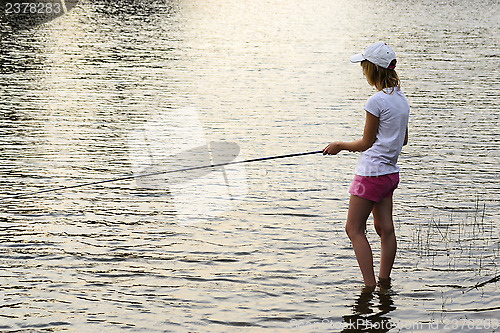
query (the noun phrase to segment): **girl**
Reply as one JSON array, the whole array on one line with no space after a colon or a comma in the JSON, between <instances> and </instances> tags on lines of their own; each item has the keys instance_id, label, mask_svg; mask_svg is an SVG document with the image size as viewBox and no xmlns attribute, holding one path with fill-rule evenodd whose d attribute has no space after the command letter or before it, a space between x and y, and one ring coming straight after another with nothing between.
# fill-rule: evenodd
<instances>
[{"instance_id":1,"label":"girl","mask_svg":"<svg viewBox=\"0 0 500 333\"><path fill-rule=\"evenodd\" d=\"M345 229L351 241L357 260L363 276L365 287L376 287L376 282L373 267L373 258L371 248L365 235L366 223L368 216L373 212L374 224L377 233L381 239L381 249L380 268L378 276L380 285L389 285L390 275L396 252L396 241L392 217L392 195L399 182L399 168L397 164L397 160L403 145L407 145L408 137L408 128L409 106L405 96L400 89L400 81L395 70L396 62L396 56L394 52L386 43L378 42L365 49L363 53L355 55L350 58L351 62L360 62L368 83L379 91L369 98L365 106L366 116L363 137L358 140L350 142L335 141L331 143L323 150L323 154L335 155L344 149L353 152L361 152L355 172L354 179L349 189L350 197L347 220Z\"/></svg>"}]
</instances>

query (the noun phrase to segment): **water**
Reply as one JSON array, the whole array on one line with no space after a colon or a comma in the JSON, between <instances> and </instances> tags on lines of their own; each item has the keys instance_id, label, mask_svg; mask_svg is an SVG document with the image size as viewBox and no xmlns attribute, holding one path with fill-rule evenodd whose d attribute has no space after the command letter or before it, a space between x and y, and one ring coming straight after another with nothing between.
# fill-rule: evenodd
<instances>
[{"instance_id":1,"label":"water","mask_svg":"<svg viewBox=\"0 0 500 333\"><path fill-rule=\"evenodd\" d=\"M347 190L358 155L344 152L334 158L315 155L245 165L246 194L222 214L183 222L171 196L159 190L137 187L133 180L110 183L0 202L0 330L5 331L124 331L252 331L259 332L340 331L354 321L406 331L498 331L500 304L497 278L500 264L498 178L500 156L498 147L499 35L498 1L251 1L157 1L82 1L66 15L42 26L16 31L4 26L1 44L1 195L7 195L110 178L132 173L130 135L163 115L167 125L188 107L199 120L199 126L182 134L194 143L197 132L209 140L234 142L240 146L242 159L322 149L329 141L355 139L361 135L364 118L362 107L373 91L366 83L358 65L348 63L348 57L376 40L386 40L398 53L398 71L411 106L410 142L400 157L402 183L396 192L394 213L399 247L391 291L366 295L361 292L361 278L350 244L343 230L348 201ZM377 259L379 247L372 224L367 230ZM163 141L172 147L178 136Z\"/></svg>"}]
</instances>

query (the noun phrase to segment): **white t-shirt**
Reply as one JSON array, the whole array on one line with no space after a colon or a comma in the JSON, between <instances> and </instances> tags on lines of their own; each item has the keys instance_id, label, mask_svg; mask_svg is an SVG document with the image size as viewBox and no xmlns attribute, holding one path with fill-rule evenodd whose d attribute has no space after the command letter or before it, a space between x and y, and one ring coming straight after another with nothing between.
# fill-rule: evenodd
<instances>
[{"instance_id":1,"label":"white t-shirt","mask_svg":"<svg viewBox=\"0 0 500 333\"><path fill-rule=\"evenodd\" d=\"M400 171L397 161L402 148L408 123L409 113L409 105L403 92L397 88L390 94L391 88L385 89L385 91L379 91L369 98L364 109L379 118L379 125L375 140L372 147L361 153L355 172L358 176L377 176L395 173Z\"/></svg>"}]
</instances>

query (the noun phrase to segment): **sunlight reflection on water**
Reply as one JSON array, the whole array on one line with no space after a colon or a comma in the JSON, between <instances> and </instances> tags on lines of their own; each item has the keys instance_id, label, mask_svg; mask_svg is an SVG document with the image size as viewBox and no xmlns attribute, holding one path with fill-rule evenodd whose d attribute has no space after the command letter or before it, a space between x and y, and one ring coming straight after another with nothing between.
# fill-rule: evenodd
<instances>
[{"instance_id":1,"label":"sunlight reflection on water","mask_svg":"<svg viewBox=\"0 0 500 333\"><path fill-rule=\"evenodd\" d=\"M399 243L391 293L370 295L367 302L360 289L361 278L343 225L347 209L347 190L358 155L346 153L336 157L311 156L246 165L248 193L237 208L190 225L179 225L173 205L158 194L137 189L131 180L2 202L0 232L0 327L5 330L48 330L69 329L77 332L126 329L148 331L236 331L280 331L309 330L306 321L343 326L349 316L394 323L439 323L441 330L452 331L449 320L492 320L498 317L500 302L495 282L470 290L466 289L498 275L500 249L498 223L498 52L497 1L456 1L452 4L431 2L319 1L310 2L166 1L105 1L83 2L62 18L34 29L2 33L0 58L2 183L0 192L4 195L115 177L133 172L126 136L160 114L190 106L196 109L208 140L237 142L245 159L321 149L332 139L352 140L361 134L364 117L362 107L372 92L358 66L348 63L349 56L376 40L387 40L398 53L398 70L411 106L410 141L400 159L402 182L396 193L395 219ZM367 234L378 257L377 237L371 226Z\"/></svg>"}]
</instances>

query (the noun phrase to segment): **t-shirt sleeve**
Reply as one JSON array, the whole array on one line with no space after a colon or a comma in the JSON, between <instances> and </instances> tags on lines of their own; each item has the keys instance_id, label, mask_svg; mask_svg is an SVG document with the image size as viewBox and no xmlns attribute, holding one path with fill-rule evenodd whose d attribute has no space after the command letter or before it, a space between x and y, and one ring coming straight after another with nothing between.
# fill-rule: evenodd
<instances>
[{"instance_id":1,"label":"t-shirt sleeve","mask_svg":"<svg viewBox=\"0 0 500 333\"><path fill-rule=\"evenodd\" d=\"M381 113L383 109L383 99L378 96L378 94L376 94L370 97L365 105L364 109L375 116L379 118Z\"/></svg>"}]
</instances>

